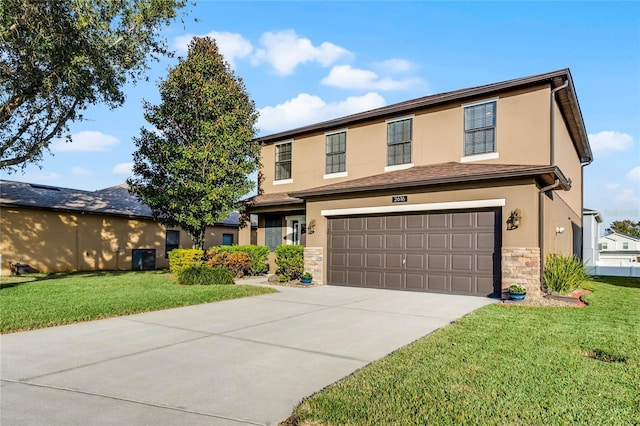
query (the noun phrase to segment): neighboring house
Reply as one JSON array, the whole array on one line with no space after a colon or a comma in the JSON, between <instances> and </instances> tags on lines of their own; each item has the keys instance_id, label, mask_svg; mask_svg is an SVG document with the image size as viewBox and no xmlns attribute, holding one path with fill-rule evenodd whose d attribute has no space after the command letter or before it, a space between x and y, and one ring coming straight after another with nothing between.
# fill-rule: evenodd
<instances>
[{"instance_id":1,"label":"neighboring house","mask_svg":"<svg viewBox=\"0 0 640 426\"><path fill-rule=\"evenodd\" d=\"M258 215L258 243L274 248L281 244L305 244L305 268L313 273L315 282L334 285L481 295L498 294L511 283L524 283L532 295L539 295L542 264L547 253L582 254L583 167L593 159L570 71L566 69L544 74L428 96L259 138L263 144L260 194L248 201L248 211Z\"/></svg>"},{"instance_id":2,"label":"neighboring house","mask_svg":"<svg viewBox=\"0 0 640 426\"><path fill-rule=\"evenodd\" d=\"M600 260L598 264L602 266L628 266L635 262L640 262L640 238L623 234L613 232L601 237L598 241L599 256Z\"/></svg>"},{"instance_id":3,"label":"neighboring house","mask_svg":"<svg viewBox=\"0 0 640 426\"><path fill-rule=\"evenodd\" d=\"M26 264L42 272L101 270L151 269L168 267L168 252L175 247L192 247L192 241L187 233L177 228L168 228L154 221L149 207L141 203L128 192L126 184L92 192L58 187L2 180L0 184L0 237L1 275L10 274L10 264ZM205 246L238 244L239 215L235 212L227 219L208 230Z\"/></svg>"},{"instance_id":4,"label":"neighboring house","mask_svg":"<svg viewBox=\"0 0 640 426\"><path fill-rule=\"evenodd\" d=\"M585 208L583 211L583 264L588 267L596 267L599 261L599 253L600 225L603 221L601 214L597 211Z\"/></svg>"}]
</instances>

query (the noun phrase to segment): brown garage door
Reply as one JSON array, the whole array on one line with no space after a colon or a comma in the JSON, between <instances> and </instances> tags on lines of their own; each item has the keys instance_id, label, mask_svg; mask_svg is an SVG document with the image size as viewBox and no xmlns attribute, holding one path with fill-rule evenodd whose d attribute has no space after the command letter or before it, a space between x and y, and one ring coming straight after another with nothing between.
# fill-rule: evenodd
<instances>
[{"instance_id":1,"label":"brown garage door","mask_svg":"<svg viewBox=\"0 0 640 426\"><path fill-rule=\"evenodd\" d=\"M335 285L477 295L484 296L494 294L498 287L500 240L499 211L495 210L440 212L420 214L330 218L328 222L328 284Z\"/></svg>"}]
</instances>

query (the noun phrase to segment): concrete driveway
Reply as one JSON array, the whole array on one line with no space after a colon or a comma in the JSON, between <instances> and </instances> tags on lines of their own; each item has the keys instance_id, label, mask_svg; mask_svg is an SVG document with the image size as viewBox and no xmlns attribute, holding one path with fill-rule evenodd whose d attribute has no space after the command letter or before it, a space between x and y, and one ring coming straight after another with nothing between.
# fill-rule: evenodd
<instances>
[{"instance_id":1,"label":"concrete driveway","mask_svg":"<svg viewBox=\"0 0 640 426\"><path fill-rule=\"evenodd\" d=\"M279 287L280 293L5 335L0 338L1 352L0 423L4 425L199 425L274 425L286 418L301 399L401 347L494 300L476 297L323 286L304 289Z\"/></svg>"}]
</instances>

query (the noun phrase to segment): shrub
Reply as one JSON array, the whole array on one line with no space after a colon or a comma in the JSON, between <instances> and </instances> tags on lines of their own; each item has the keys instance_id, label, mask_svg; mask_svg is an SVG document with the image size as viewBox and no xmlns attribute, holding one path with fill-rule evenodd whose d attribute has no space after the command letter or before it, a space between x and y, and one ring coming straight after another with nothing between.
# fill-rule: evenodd
<instances>
[{"instance_id":1,"label":"shrub","mask_svg":"<svg viewBox=\"0 0 640 426\"><path fill-rule=\"evenodd\" d=\"M302 275L304 267L303 253L305 249L300 245L281 245L276 248L276 263L279 267L276 273L278 274L287 276L289 280L298 279Z\"/></svg>"},{"instance_id":2,"label":"shrub","mask_svg":"<svg viewBox=\"0 0 640 426\"><path fill-rule=\"evenodd\" d=\"M265 273L268 271L267 259L270 252L269 248L266 246L242 245L244 246L221 246L211 247L207 252L207 264L222 266L227 266L223 263L227 260L227 255L233 253L243 253L249 256L250 262L244 266L242 271L243 275L257 275Z\"/></svg>"},{"instance_id":3,"label":"shrub","mask_svg":"<svg viewBox=\"0 0 640 426\"><path fill-rule=\"evenodd\" d=\"M212 267L201 265L190 266L182 270L178 275L178 283L185 285L227 285L234 284L233 276L231 274L227 269L220 267Z\"/></svg>"},{"instance_id":4,"label":"shrub","mask_svg":"<svg viewBox=\"0 0 640 426\"><path fill-rule=\"evenodd\" d=\"M558 254L549 254L546 259L544 271L544 282L549 290L562 294L566 294L578 288L583 281L587 280L589 276L580 260L574 256L565 256Z\"/></svg>"},{"instance_id":5,"label":"shrub","mask_svg":"<svg viewBox=\"0 0 640 426\"><path fill-rule=\"evenodd\" d=\"M525 287L519 284L514 284L510 286L509 287L509 292L513 294L526 294L527 291Z\"/></svg>"},{"instance_id":6,"label":"shrub","mask_svg":"<svg viewBox=\"0 0 640 426\"><path fill-rule=\"evenodd\" d=\"M203 264L203 257L204 253L203 250L195 249L174 249L169 252L169 263L170 271L173 275L178 276L182 270L194 265L198 266Z\"/></svg>"}]
</instances>

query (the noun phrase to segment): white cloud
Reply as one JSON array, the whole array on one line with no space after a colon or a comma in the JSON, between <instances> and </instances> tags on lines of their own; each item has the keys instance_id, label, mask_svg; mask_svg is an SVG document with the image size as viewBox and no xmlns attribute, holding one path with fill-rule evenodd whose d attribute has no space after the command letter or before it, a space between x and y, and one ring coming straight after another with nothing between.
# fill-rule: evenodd
<instances>
[{"instance_id":1,"label":"white cloud","mask_svg":"<svg viewBox=\"0 0 640 426\"><path fill-rule=\"evenodd\" d=\"M389 73L401 73L408 72L412 71L416 69L416 65L409 61L403 59L396 58L378 62L374 64L377 68L384 72Z\"/></svg>"},{"instance_id":2,"label":"white cloud","mask_svg":"<svg viewBox=\"0 0 640 426\"><path fill-rule=\"evenodd\" d=\"M78 166L71 168L71 173L75 175L84 176L91 176L92 174L93 173L89 170L85 168Z\"/></svg>"},{"instance_id":3,"label":"white cloud","mask_svg":"<svg viewBox=\"0 0 640 426\"><path fill-rule=\"evenodd\" d=\"M636 166L636 167L630 170L626 175L626 177L630 180L640 184L640 166Z\"/></svg>"},{"instance_id":4,"label":"white cloud","mask_svg":"<svg viewBox=\"0 0 640 426\"><path fill-rule=\"evenodd\" d=\"M346 89L375 90L404 90L423 83L419 78L409 78L401 80L396 80L388 77L380 78L375 72L361 69L353 68L349 65L340 65L333 67L328 75L322 80L322 84L335 87Z\"/></svg>"},{"instance_id":5,"label":"white cloud","mask_svg":"<svg viewBox=\"0 0 640 426\"><path fill-rule=\"evenodd\" d=\"M633 144L633 137L625 133L613 131L602 131L595 134L589 134L588 136L591 147L594 152L604 153L610 151L622 151L630 148Z\"/></svg>"},{"instance_id":6,"label":"white cloud","mask_svg":"<svg viewBox=\"0 0 640 426\"><path fill-rule=\"evenodd\" d=\"M618 183L610 183L605 185L605 189L610 190L614 190L620 187L620 184Z\"/></svg>"},{"instance_id":7,"label":"white cloud","mask_svg":"<svg viewBox=\"0 0 640 426\"><path fill-rule=\"evenodd\" d=\"M324 42L318 46L314 46L308 38L299 37L294 30L286 30L278 32L267 32L262 35L260 41L264 48L257 50L255 57L254 63L267 62L275 69L278 74L285 75L291 75L298 65L307 62L317 62L323 66L329 66L345 56L349 56L350 52L346 49L328 42Z\"/></svg>"},{"instance_id":8,"label":"white cloud","mask_svg":"<svg viewBox=\"0 0 640 426\"><path fill-rule=\"evenodd\" d=\"M215 39L220 52L232 68L235 67L236 59L247 57L252 53L254 49L251 43L240 34L236 33L212 31L206 34L197 37L209 37ZM189 44L195 35L187 34L175 38L174 43L175 47L181 52L187 52Z\"/></svg>"},{"instance_id":9,"label":"white cloud","mask_svg":"<svg viewBox=\"0 0 640 426\"><path fill-rule=\"evenodd\" d=\"M274 132L290 129L309 124L315 123L380 107L385 105L385 99L377 93L371 92L361 96L349 97L343 101L327 103L319 97L305 93L300 94L294 98L275 106L267 106L261 109L258 127L261 131Z\"/></svg>"},{"instance_id":10,"label":"white cloud","mask_svg":"<svg viewBox=\"0 0 640 426\"><path fill-rule=\"evenodd\" d=\"M58 173L52 172L32 171L34 172L30 172L22 173L20 180L24 182L45 184L54 185L61 177Z\"/></svg>"},{"instance_id":11,"label":"white cloud","mask_svg":"<svg viewBox=\"0 0 640 426\"><path fill-rule=\"evenodd\" d=\"M112 170L112 173L116 174L131 175L132 173L133 164L132 162L129 162L125 163L119 163L114 166Z\"/></svg>"},{"instance_id":12,"label":"white cloud","mask_svg":"<svg viewBox=\"0 0 640 426\"><path fill-rule=\"evenodd\" d=\"M625 205L634 206L637 208L638 205L640 205L640 197L635 189L631 188L622 188L619 193L614 197L614 202L619 205Z\"/></svg>"},{"instance_id":13,"label":"white cloud","mask_svg":"<svg viewBox=\"0 0 640 426\"><path fill-rule=\"evenodd\" d=\"M72 142L68 143L64 140L58 139L51 145L51 149L55 152L103 152L110 151L112 147L119 143L119 141L116 137L96 131L82 131L72 135Z\"/></svg>"}]
</instances>

